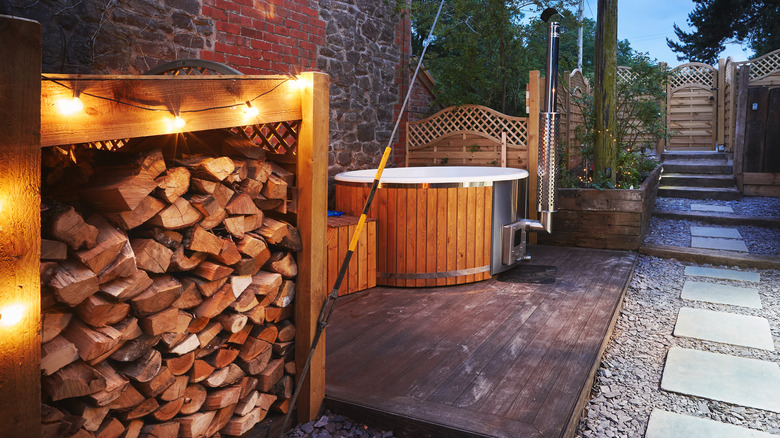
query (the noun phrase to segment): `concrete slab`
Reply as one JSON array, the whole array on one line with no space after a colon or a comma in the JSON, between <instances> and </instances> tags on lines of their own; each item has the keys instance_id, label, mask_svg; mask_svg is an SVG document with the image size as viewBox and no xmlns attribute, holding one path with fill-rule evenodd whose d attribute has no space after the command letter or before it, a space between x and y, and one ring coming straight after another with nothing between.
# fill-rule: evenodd
<instances>
[{"instance_id":1,"label":"concrete slab","mask_svg":"<svg viewBox=\"0 0 780 438\"><path fill-rule=\"evenodd\" d=\"M681 293L681 298L685 300L703 301L706 302L760 309L762 308L760 296L756 288L749 288L699 282L690 280L686 280Z\"/></svg>"},{"instance_id":2,"label":"concrete slab","mask_svg":"<svg viewBox=\"0 0 780 438\"><path fill-rule=\"evenodd\" d=\"M711 268L695 266L686 266L684 274L688 276L694 276L739 281L756 282L757 284L760 280L760 274L753 272L747 272L731 269Z\"/></svg>"},{"instance_id":3,"label":"concrete slab","mask_svg":"<svg viewBox=\"0 0 780 438\"><path fill-rule=\"evenodd\" d=\"M672 347L669 351L662 376L661 386L663 390L716 400L739 405L780 413L780 366L771 362L676 347Z\"/></svg>"},{"instance_id":4,"label":"concrete slab","mask_svg":"<svg viewBox=\"0 0 780 438\"><path fill-rule=\"evenodd\" d=\"M686 337L765 350L774 351L774 345L768 320L764 318L702 309L683 307L679 311L674 331L674 335L678 337Z\"/></svg>"},{"instance_id":5,"label":"concrete slab","mask_svg":"<svg viewBox=\"0 0 780 438\"><path fill-rule=\"evenodd\" d=\"M734 213L733 209L728 206L721 206L702 204L691 204L691 211L719 212Z\"/></svg>"},{"instance_id":6,"label":"concrete slab","mask_svg":"<svg viewBox=\"0 0 780 438\"><path fill-rule=\"evenodd\" d=\"M721 238L736 239L742 239L742 236L736 228L713 227L691 226L690 228L692 236L705 237Z\"/></svg>"},{"instance_id":7,"label":"concrete slab","mask_svg":"<svg viewBox=\"0 0 780 438\"><path fill-rule=\"evenodd\" d=\"M741 252L749 252L743 240L718 238L700 237L692 236L691 241L691 248L701 248L719 250Z\"/></svg>"},{"instance_id":8,"label":"concrete slab","mask_svg":"<svg viewBox=\"0 0 780 438\"><path fill-rule=\"evenodd\" d=\"M777 436L761 431L741 427L704 418L674 413L654 408L651 413L646 432L645 438L777 438Z\"/></svg>"}]
</instances>

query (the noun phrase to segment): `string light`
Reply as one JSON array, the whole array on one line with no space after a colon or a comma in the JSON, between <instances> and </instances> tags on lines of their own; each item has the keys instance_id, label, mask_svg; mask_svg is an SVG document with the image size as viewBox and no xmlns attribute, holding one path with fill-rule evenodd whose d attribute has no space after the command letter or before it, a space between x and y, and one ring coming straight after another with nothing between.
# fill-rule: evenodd
<instances>
[{"instance_id":1,"label":"string light","mask_svg":"<svg viewBox=\"0 0 780 438\"><path fill-rule=\"evenodd\" d=\"M182 129L185 127L186 123L184 119L179 116L175 116L175 117L173 121L173 127L177 129Z\"/></svg>"},{"instance_id":2,"label":"string light","mask_svg":"<svg viewBox=\"0 0 780 438\"><path fill-rule=\"evenodd\" d=\"M79 98L75 96L71 98L67 98L59 99L55 102L57 109L62 115L67 116L73 115L79 113L83 111L83 104Z\"/></svg>"},{"instance_id":3,"label":"string light","mask_svg":"<svg viewBox=\"0 0 780 438\"><path fill-rule=\"evenodd\" d=\"M253 107L249 101L246 102L247 108L244 109L244 114L245 118L253 118L258 116L259 114L259 110L257 107Z\"/></svg>"},{"instance_id":4,"label":"string light","mask_svg":"<svg viewBox=\"0 0 780 438\"><path fill-rule=\"evenodd\" d=\"M19 305L12 305L4 308L0 311L0 325L8 327L16 324L21 321L24 315L24 308Z\"/></svg>"}]
</instances>

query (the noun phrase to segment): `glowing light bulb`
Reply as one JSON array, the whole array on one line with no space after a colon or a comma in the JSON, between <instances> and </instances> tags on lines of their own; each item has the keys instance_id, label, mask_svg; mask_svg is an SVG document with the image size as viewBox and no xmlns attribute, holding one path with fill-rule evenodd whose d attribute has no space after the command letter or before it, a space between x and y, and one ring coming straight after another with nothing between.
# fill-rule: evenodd
<instances>
[{"instance_id":1,"label":"glowing light bulb","mask_svg":"<svg viewBox=\"0 0 780 438\"><path fill-rule=\"evenodd\" d=\"M0 312L0 325L8 327L16 324L21 321L21 320L24 315L24 308L20 305L13 305L3 308Z\"/></svg>"},{"instance_id":2,"label":"glowing light bulb","mask_svg":"<svg viewBox=\"0 0 780 438\"><path fill-rule=\"evenodd\" d=\"M176 116L173 121L173 127L177 129L181 129L185 127L186 123L184 119L183 120L180 116Z\"/></svg>"},{"instance_id":3,"label":"glowing light bulb","mask_svg":"<svg viewBox=\"0 0 780 438\"><path fill-rule=\"evenodd\" d=\"M60 114L67 116L82 112L83 110L83 104L78 97L74 97L69 99L58 99L55 104Z\"/></svg>"},{"instance_id":4,"label":"glowing light bulb","mask_svg":"<svg viewBox=\"0 0 780 438\"><path fill-rule=\"evenodd\" d=\"M246 118L253 118L258 116L259 114L259 109L256 107L252 107L247 101L247 108L244 109L244 114Z\"/></svg>"},{"instance_id":5,"label":"glowing light bulb","mask_svg":"<svg viewBox=\"0 0 780 438\"><path fill-rule=\"evenodd\" d=\"M304 89L310 85L310 82L306 80L300 77L293 81L293 83L299 90L303 90Z\"/></svg>"}]
</instances>

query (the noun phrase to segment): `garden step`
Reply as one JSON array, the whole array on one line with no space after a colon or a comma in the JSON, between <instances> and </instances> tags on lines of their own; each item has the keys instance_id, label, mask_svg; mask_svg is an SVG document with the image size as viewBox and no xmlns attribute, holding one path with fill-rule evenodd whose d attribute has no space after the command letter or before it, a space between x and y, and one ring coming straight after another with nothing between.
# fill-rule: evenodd
<instances>
[{"instance_id":1,"label":"garden step","mask_svg":"<svg viewBox=\"0 0 780 438\"><path fill-rule=\"evenodd\" d=\"M740 192L735 188L691 187L693 186L672 186L664 185L658 187L657 195L661 197L670 197L694 199L736 200L741 197Z\"/></svg>"},{"instance_id":2,"label":"garden step","mask_svg":"<svg viewBox=\"0 0 780 438\"><path fill-rule=\"evenodd\" d=\"M713 152L709 151L703 152L695 151L697 152L665 152L661 154L661 158L662 162L671 161L683 161L706 160L720 161L727 162L730 158L731 153L721 152Z\"/></svg>"},{"instance_id":3,"label":"garden step","mask_svg":"<svg viewBox=\"0 0 780 438\"><path fill-rule=\"evenodd\" d=\"M716 160L670 160L663 162L662 165L665 173L705 174L730 174L732 167L731 162L727 162Z\"/></svg>"},{"instance_id":4,"label":"garden step","mask_svg":"<svg viewBox=\"0 0 780 438\"><path fill-rule=\"evenodd\" d=\"M700 174L666 173L661 175L661 184L665 186L682 186L705 187L718 187L731 188L735 187L735 180L733 175L709 174L704 175Z\"/></svg>"}]
</instances>

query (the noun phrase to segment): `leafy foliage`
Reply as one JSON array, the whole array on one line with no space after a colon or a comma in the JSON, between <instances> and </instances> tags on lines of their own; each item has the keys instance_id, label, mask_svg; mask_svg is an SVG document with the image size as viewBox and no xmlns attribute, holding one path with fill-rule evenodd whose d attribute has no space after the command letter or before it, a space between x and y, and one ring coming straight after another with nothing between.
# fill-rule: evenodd
<instances>
[{"instance_id":1,"label":"leafy foliage","mask_svg":"<svg viewBox=\"0 0 780 438\"><path fill-rule=\"evenodd\" d=\"M724 43L730 42L747 43L754 52L754 58L780 48L780 9L777 0L693 0L695 4L693 11L688 14L688 24L693 28L691 32L685 32L675 24L674 31L680 43L667 39L667 44L674 51L679 53L678 60L698 61L710 64L716 63L718 55L725 49Z\"/></svg>"}]
</instances>

